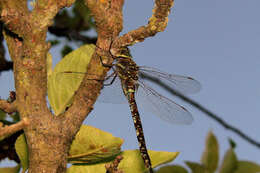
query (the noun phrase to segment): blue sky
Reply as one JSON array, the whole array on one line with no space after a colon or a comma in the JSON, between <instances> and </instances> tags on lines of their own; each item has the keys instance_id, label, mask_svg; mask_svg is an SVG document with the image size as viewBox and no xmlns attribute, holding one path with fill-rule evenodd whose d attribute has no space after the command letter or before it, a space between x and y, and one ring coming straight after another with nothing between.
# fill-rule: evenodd
<instances>
[{"instance_id":1,"label":"blue sky","mask_svg":"<svg viewBox=\"0 0 260 173\"><path fill-rule=\"evenodd\" d=\"M260 114L260 82L259 78L260 70L260 25L259 21L260 11L260 1L256 0L243 1L239 0L231 0L227 1L221 0L176 0L169 18L169 24L165 31L134 46L130 47L133 56L138 65L144 65L158 68L166 72L191 76L201 82L202 90L191 97L212 111L231 124L237 127L260 142L259 130ZM246 142L236 135L228 131L196 109L187 104L182 102L163 91L158 89L163 94L184 106L193 114L194 123L188 126L172 125L162 121L157 117L148 112L141 111L144 129L148 148L154 150L177 151L181 152L175 163L183 164L184 160L199 161L204 148L205 138L209 130L215 133L220 143L221 158L229 147L227 138L231 137L237 144L236 151L239 159L250 160L260 163L260 150ZM138 147L134 129L128 105L123 105L96 103L94 109L85 122L125 139L124 149L134 149ZM146 23L151 15L151 10L154 1L128 1L124 5L124 33ZM1 86L1 98L6 97L14 85L10 79L10 73L2 73L0 80ZM52 50L53 57L59 57L59 50Z\"/></svg>"}]
</instances>

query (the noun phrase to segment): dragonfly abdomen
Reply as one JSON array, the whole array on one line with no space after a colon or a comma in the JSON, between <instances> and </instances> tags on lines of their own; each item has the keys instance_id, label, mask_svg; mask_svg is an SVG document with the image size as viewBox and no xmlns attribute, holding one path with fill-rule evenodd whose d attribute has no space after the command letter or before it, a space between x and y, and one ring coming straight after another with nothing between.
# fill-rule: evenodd
<instances>
[{"instance_id":1,"label":"dragonfly abdomen","mask_svg":"<svg viewBox=\"0 0 260 173\"><path fill-rule=\"evenodd\" d=\"M136 131L136 135L138 140L140 153L141 153L141 156L144 161L145 167L150 171L148 172L153 173L150 157L149 158L148 152L146 146L143 130L140 117L137 106L135 99L135 94L134 89L129 89L129 92L127 93L128 101L129 103L132 116L132 117Z\"/></svg>"}]
</instances>

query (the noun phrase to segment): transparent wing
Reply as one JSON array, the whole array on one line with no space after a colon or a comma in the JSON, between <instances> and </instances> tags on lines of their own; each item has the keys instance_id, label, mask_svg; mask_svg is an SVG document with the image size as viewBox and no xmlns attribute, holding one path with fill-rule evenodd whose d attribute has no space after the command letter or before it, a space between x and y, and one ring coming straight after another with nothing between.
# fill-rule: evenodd
<instances>
[{"instance_id":1,"label":"transparent wing","mask_svg":"<svg viewBox=\"0 0 260 173\"><path fill-rule=\"evenodd\" d=\"M179 75L170 74L163 72L158 69L150 67L142 66L140 66L139 69L139 76L142 78L143 75L154 77L169 85L174 89L184 94L190 94L198 92L201 88L201 84L196 80L190 77L183 76Z\"/></svg>"},{"instance_id":2,"label":"transparent wing","mask_svg":"<svg viewBox=\"0 0 260 173\"><path fill-rule=\"evenodd\" d=\"M170 123L185 124L190 124L193 120L191 113L189 112L183 107L177 104L171 100L161 95L141 81L138 82L139 86L136 94L138 105L139 105L150 111L155 114L163 120Z\"/></svg>"},{"instance_id":3,"label":"transparent wing","mask_svg":"<svg viewBox=\"0 0 260 173\"><path fill-rule=\"evenodd\" d=\"M111 75L113 72L113 70L110 70L107 76L107 78L104 82L105 85L101 91L101 93L98 98L97 101L105 103L121 104L125 104L128 103L126 98L122 91L121 82L118 76L114 80L115 75ZM78 81L78 87L85 74L84 72L72 72L68 71L66 72L61 72L58 74L57 81L58 83L65 79L68 81L64 84L68 85L68 88L72 83L74 81ZM91 78L90 80L98 80L96 76L94 75L93 74L93 78L90 74ZM75 88L73 91L74 92ZM113 79L113 83L112 81Z\"/></svg>"},{"instance_id":4,"label":"transparent wing","mask_svg":"<svg viewBox=\"0 0 260 173\"><path fill-rule=\"evenodd\" d=\"M123 92L121 85L121 81L117 75L115 79L114 76L109 76L112 73L108 74L109 78L108 76L108 79L104 81L105 86L103 88L101 91L101 92L100 96L99 96L97 101L107 103L121 104L125 104L128 103L126 98Z\"/></svg>"},{"instance_id":5,"label":"transparent wing","mask_svg":"<svg viewBox=\"0 0 260 173\"><path fill-rule=\"evenodd\" d=\"M110 81L112 81L114 77L113 72L114 72L112 68L108 73L107 75L107 79L105 80L103 84L105 84L105 85L101 91L101 92L97 100L99 102L107 103L120 104L124 104L128 103L126 98L124 94L123 93L121 85L121 79L120 81L119 77L116 77L113 82ZM87 50L84 49L84 51L88 54L89 54ZM98 48L101 51L103 51L102 49ZM103 53L105 52L101 52ZM101 60L102 62L102 59Z\"/></svg>"}]
</instances>

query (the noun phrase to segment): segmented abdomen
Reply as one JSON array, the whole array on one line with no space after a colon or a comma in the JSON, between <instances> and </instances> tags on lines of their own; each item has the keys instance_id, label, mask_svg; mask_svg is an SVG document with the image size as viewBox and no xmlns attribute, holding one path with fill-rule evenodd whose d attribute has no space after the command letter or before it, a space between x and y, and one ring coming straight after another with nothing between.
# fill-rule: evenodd
<instances>
[{"instance_id":1,"label":"segmented abdomen","mask_svg":"<svg viewBox=\"0 0 260 173\"><path fill-rule=\"evenodd\" d=\"M151 161L149 156L148 153L146 146L143 130L140 117L137 106L135 99L135 95L134 88L130 87L127 89L129 90L127 93L128 101L130 106L132 117L136 131L137 138L139 143L139 149L142 157L144 161L145 167L151 172L149 173L153 173L152 167L151 165Z\"/></svg>"}]
</instances>

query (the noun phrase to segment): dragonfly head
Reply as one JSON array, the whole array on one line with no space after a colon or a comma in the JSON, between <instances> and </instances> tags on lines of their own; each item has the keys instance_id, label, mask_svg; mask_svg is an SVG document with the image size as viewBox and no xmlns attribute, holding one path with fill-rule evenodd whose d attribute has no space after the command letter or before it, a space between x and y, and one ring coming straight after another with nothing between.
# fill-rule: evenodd
<instances>
[{"instance_id":1,"label":"dragonfly head","mask_svg":"<svg viewBox=\"0 0 260 173\"><path fill-rule=\"evenodd\" d=\"M116 50L111 50L112 55L118 58L127 59L128 58L132 58L131 54L130 53L130 49L129 51L128 47L121 47L121 48L115 51Z\"/></svg>"}]
</instances>

